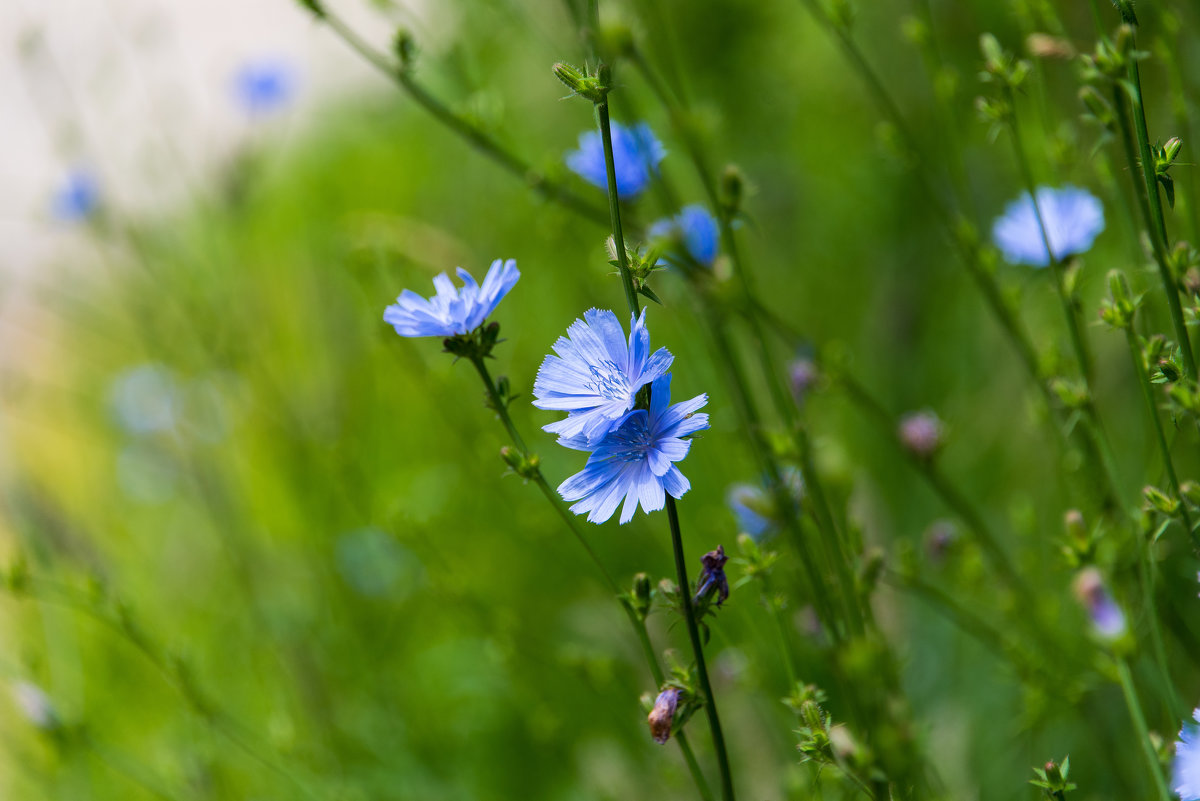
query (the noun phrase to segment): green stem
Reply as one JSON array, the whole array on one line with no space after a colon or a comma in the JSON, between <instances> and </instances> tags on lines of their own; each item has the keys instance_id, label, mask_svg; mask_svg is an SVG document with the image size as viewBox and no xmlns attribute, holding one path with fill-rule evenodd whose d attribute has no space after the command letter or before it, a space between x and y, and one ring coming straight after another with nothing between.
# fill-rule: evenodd
<instances>
[{"instance_id":1,"label":"green stem","mask_svg":"<svg viewBox=\"0 0 1200 801\"><path fill-rule=\"evenodd\" d=\"M992 531L972 505L945 477L932 460L918 457L906 449L902 449L904 454L935 492L963 521L987 554L994 568L1013 592L1020 597L1029 597L1029 589ZM860 384L849 375L838 375L838 381L851 399L878 421L894 442L897 423L889 412Z\"/></svg>"},{"instance_id":2,"label":"green stem","mask_svg":"<svg viewBox=\"0 0 1200 801\"><path fill-rule=\"evenodd\" d=\"M1154 394L1132 326L1124 328L1131 359L1141 387L1147 410L1152 421L1164 466L1173 493L1179 501L1184 524L1194 547L1200 552L1200 535L1194 530L1187 502L1183 497L1172 457L1155 401Z\"/></svg>"},{"instance_id":3,"label":"green stem","mask_svg":"<svg viewBox=\"0 0 1200 801\"><path fill-rule=\"evenodd\" d=\"M722 797L725 801L735 801L735 797L727 752L716 704L709 677L691 595L691 590L675 499L667 495L666 503L681 603L697 669L697 676L704 699L704 707L708 718L721 779Z\"/></svg>"},{"instance_id":4,"label":"green stem","mask_svg":"<svg viewBox=\"0 0 1200 801\"><path fill-rule=\"evenodd\" d=\"M27 578L19 588L6 581L0 584L11 591L14 596L45 604L60 606L99 622L123 639L163 676L164 680L177 691L184 702L205 724L262 766L290 782L307 798L316 800L320 797L299 777L247 739L251 735L260 741L264 738L254 734L208 697L201 698L194 679L166 656L166 650L151 641L148 634L129 617L99 608L91 594L48 580ZM38 591L39 587L49 590L54 594Z\"/></svg>"},{"instance_id":5,"label":"green stem","mask_svg":"<svg viewBox=\"0 0 1200 801\"><path fill-rule=\"evenodd\" d=\"M1163 287L1166 294L1173 326L1183 354L1187 376L1193 380L1197 378L1197 368L1184 318L1178 289L1167 262L1169 243L1148 132L1138 64L1138 59L1130 57L1128 70L1131 102L1144 190L1149 204L1150 219L1147 220ZM1132 49L1136 51L1136 28Z\"/></svg>"},{"instance_id":6,"label":"green stem","mask_svg":"<svg viewBox=\"0 0 1200 801\"><path fill-rule=\"evenodd\" d=\"M374 67L393 81L419 105L445 126L479 152L493 161L544 197L598 224L604 224L606 215L603 209L580 197L568 188L542 174L474 123L456 113L417 82L407 70L373 48L339 17L325 10L316 17L323 22L350 47Z\"/></svg>"},{"instance_id":7,"label":"green stem","mask_svg":"<svg viewBox=\"0 0 1200 801\"><path fill-rule=\"evenodd\" d=\"M616 597L620 596L619 588L609 571L589 543L578 525L576 519L563 504L538 467L533 469L532 480L556 512L598 570L610 592ZM474 356L471 361L484 385L489 401L489 407L496 411L512 441L524 458L530 455L482 358ZM644 657L656 687L661 688L666 678L649 638L644 621L630 608L622 602L622 607L641 645ZM703 801L710 801L713 797L684 732L677 732L676 740Z\"/></svg>"},{"instance_id":8,"label":"green stem","mask_svg":"<svg viewBox=\"0 0 1200 801\"><path fill-rule=\"evenodd\" d=\"M1150 739L1150 735L1146 722L1128 666L1123 657L1116 660L1116 668L1126 704L1137 733L1138 738L1156 789L1161 801L1171 801L1175 797L1168 791L1160 764Z\"/></svg>"},{"instance_id":9,"label":"green stem","mask_svg":"<svg viewBox=\"0 0 1200 801\"><path fill-rule=\"evenodd\" d=\"M767 478L776 506L776 512L784 523L793 540L810 585L812 605L835 642L840 642L843 636L830 604L830 595L818 563L820 554L816 543L810 543L795 512L795 502L783 479L782 473L764 436L762 422L749 391L744 369L729 337L723 316L704 292L699 292L700 298L709 331L718 354L718 362L724 366L728 374L726 383L733 388L734 403L742 428L748 432L752 450Z\"/></svg>"},{"instance_id":10,"label":"green stem","mask_svg":"<svg viewBox=\"0 0 1200 801\"><path fill-rule=\"evenodd\" d=\"M1089 388L1092 382L1092 360L1080 327L1077 304L1067 289L1064 276L1065 267L1053 250L1044 216L1037 198L1037 187L1021 138L1020 129L1015 111L1015 96L1010 88L1005 93L1010 106L1014 109L1010 121L1010 130L1016 163L1034 208L1035 214L1043 244L1046 249L1050 269L1055 279L1055 284L1082 377Z\"/></svg>"},{"instance_id":11,"label":"green stem","mask_svg":"<svg viewBox=\"0 0 1200 801\"><path fill-rule=\"evenodd\" d=\"M602 136L607 178L610 218L613 235L614 247L627 303L632 315L636 317L639 311L639 305L625 246L620 213L620 203L616 179L608 101L605 99L595 104L596 119Z\"/></svg>"},{"instance_id":12,"label":"green stem","mask_svg":"<svg viewBox=\"0 0 1200 801\"><path fill-rule=\"evenodd\" d=\"M766 380L777 412L793 438L799 459L802 479L812 502L813 517L823 537L831 548L848 622L856 632L862 632L864 616L850 567L850 560L843 538L839 533L825 492L816 468L807 434L798 422L795 404L782 380L761 322L754 314L744 316L750 326L756 346L761 370ZM729 212L720 201L712 170L692 126L688 124L685 110L653 71L639 49L635 48L630 59L667 111L674 131L682 142L711 204L716 211L721 237L737 275L744 303L747 307L757 305L751 276L741 256ZM769 477L773 485L779 485L779 500L788 507L780 510L784 518L793 517L792 504L780 482L778 465L768 446L764 451L770 464ZM738 390L745 393L744 376L738 376ZM714 315L719 324L724 324L724 316ZM732 348L726 346L721 351L732 354ZM745 405L752 408L752 402L747 398ZM755 426L759 423L755 410Z\"/></svg>"},{"instance_id":13,"label":"green stem","mask_svg":"<svg viewBox=\"0 0 1200 801\"><path fill-rule=\"evenodd\" d=\"M1002 633L989 623L966 608L951 595L915 576L886 571L883 578L888 583L928 603L930 607L939 612L964 632L972 636L999 657L1008 661L1022 678L1038 678L1046 688L1060 687L1059 679L1050 673L1038 662L1007 642Z\"/></svg>"}]
</instances>

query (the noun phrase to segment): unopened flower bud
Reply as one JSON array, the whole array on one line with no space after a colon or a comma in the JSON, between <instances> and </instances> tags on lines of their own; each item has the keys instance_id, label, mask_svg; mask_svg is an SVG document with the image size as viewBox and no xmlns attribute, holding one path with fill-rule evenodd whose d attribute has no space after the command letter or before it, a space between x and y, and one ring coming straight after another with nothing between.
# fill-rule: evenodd
<instances>
[{"instance_id":1,"label":"unopened flower bud","mask_svg":"<svg viewBox=\"0 0 1200 801\"><path fill-rule=\"evenodd\" d=\"M609 88L602 75L590 75L576 67L563 62L553 64L552 71L555 76L574 93L595 103L602 102L608 92ZM600 69L604 71L604 65Z\"/></svg>"},{"instance_id":2,"label":"unopened flower bud","mask_svg":"<svg viewBox=\"0 0 1200 801\"><path fill-rule=\"evenodd\" d=\"M1173 516L1178 513L1180 506L1180 501L1169 496L1161 490L1151 485L1147 485L1143 490L1143 496L1149 506L1166 515Z\"/></svg>"},{"instance_id":3,"label":"unopened flower bud","mask_svg":"<svg viewBox=\"0 0 1200 801\"><path fill-rule=\"evenodd\" d=\"M1069 60L1075 56L1075 49L1068 40L1043 33L1030 33L1026 40L1026 48L1030 55L1039 58Z\"/></svg>"},{"instance_id":4,"label":"unopened flower bud","mask_svg":"<svg viewBox=\"0 0 1200 801\"><path fill-rule=\"evenodd\" d=\"M949 520L937 520L926 531L924 537L924 546L926 557L935 564L940 563L951 551L959 540L958 528L954 522Z\"/></svg>"},{"instance_id":5,"label":"unopened flower bud","mask_svg":"<svg viewBox=\"0 0 1200 801\"><path fill-rule=\"evenodd\" d=\"M721 544L717 548L701 557L702 569L700 576L697 582L697 589L694 602L699 603L701 599L714 590L718 593L716 604L719 608L728 597L730 592L728 582L723 569L728 559Z\"/></svg>"},{"instance_id":6,"label":"unopened flower bud","mask_svg":"<svg viewBox=\"0 0 1200 801\"><path fill-rule=\"evenodd\" d=\"M652 589L649 575L643 572L638 572L633 578L631 597L634 605L634 611L638 613L640 617L644 619L649 611L652 599Z\"/></svg>"},{"instance_id":7,"label":"unopened flower bud","mask_svg":"<svg viewBox=\"0 0 1200 801\"><path fill-rule=\"evenodd\" d=\"M500 450L501 457L514 473L527 480L536 478L540 465L540 457L536 454L527 454L510 446L503 446Z\"/></svg>"},{"instance_id":8,"label":"unopened flower bud","mask_svg":"<svg viewBox=\"0 0 1200 801\"><path fill-rule=\"evenodd\" d=\"M1079 93L1079 97L1091 116L1107 129L1112 127L1115 123L1115 117L1112 105L1095 87L1089 85L1082 88Z\"/></svg>"},{"instance_id":9,"label":"unopened flower bud","mask_svg":"<svg viewBox=\"0 0 1200 801\"><path fill-rule=\"evenodd\" d=\"M931 459L943 444L943 427L938 417L933 412L923 411L906 415L901 418L898 429L898 437L903 446L914 456L923 460Z\"/></svg>"},{"instance_id":10,"label":"unopened flower bud","mask_svg":"<svg viewBox=\"0 0 1200 801\"><path fill-rule=\"evenodd\" d=\"M1177 157L1182 147L1182 140L1178 137L1171 137L1163 146L1163 155L1168 165L1173 164Z\"/></svg>"},{"instance_id":11,"label":"unopened flower bud","mask_svg":"<svg viewBox=\"0 0 1200 801\"><path fill-rule=\"evenodd\" d=\"M665 744L671 736L674 718L677 710L680 692L677 688L670 687L660 692L655 701L654 706L648 716L648 721L653 739L657 744Z\"/></svg>"},{"instance_id":12,"label":"unopened flower bud","mask_svg":"<svg viewBox=\"0 0 1200 801\"><path fill-rule=\"evenodd\" d=\"M1180 493L1192 506L1200 506L1200 484L1193 480L1185 480L1180 486Z\"/></svg>"},{"instance_id":13,"label":"unopened flower bud","mask_svg":"<svg viewBox=\"0 0 1200 801\"><path fill-rule=\"evenodd\" d=\"M399 28L393 39L393 49L403 70L408 70L412 66L415 59L416 51L416 43L410 31L405 28Z\"/></svg>"},{"instance_id":14,"label":"unopened flower bud","mask_svg":"<svg viewBox=\"0 0 1200 801\"><path fill-rule=\"evenodd\" d=\"M1078 573L1073 583L1073 590L1078 600L1087 610L1095 632L1103 638L1111 640L1120 637L1126 630L1126 620L1123 612L1110 595L1097 568L1088 567Z\"/></svg>"},{"instance_id":15,"label":"unopened flower bud","mask_svg":"<svg viewBox=\"0 0 1200 801\"><path fill-rule=\"evenodd\" d=\"M720 179L720 200L727 218L732 218L740 212L745 194L745 180L744 176L739 168L732 164L725 166Z\"/></svg>"},{"instance_id":16,"label":"unopened flower bud","mask_svg":"<svg viewBox=\"0 0 1200 801\"><path fill-rule=\"evenodd\" d=\"M1088 538L1088 534L1083 515L1081 511L1077 509L1070 509L1064 515L1064 527L1068 538L1073 542L1085 542Z\"/></svg>"},{"instance_id":17,"label":"unopened flower bud","mask_svg":"<svg viewBox=\"0 0 1200 801\"><path fill-rule=\"evenodd\" d=\"M817 367L811 359L801 358L792 362L789 368L789 375L792 392L798 406L803 406L809 392L818 379Z\"/></svg>"}]
</instances>

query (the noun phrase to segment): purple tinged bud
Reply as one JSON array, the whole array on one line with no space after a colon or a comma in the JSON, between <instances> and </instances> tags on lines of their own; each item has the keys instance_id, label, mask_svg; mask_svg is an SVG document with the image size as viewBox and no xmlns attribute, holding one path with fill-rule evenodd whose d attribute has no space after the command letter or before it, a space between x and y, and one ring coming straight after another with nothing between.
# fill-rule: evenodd
<instances>
[{"instance_id":1,"label":"purple tinged bud","mask_svg":"<svg viewBox=\"0 0 1200 801\"><path fill-rule=\"evenodd\" d=\"M1121 636L1126 631L1126 621L1124 613L1116 603L1105 586L1099 570L1094 567L1088 567L1078 573L1073 583L1073 590L1077 598L1087 611L1096 634L1105 639L1112 640Z\"/></svg>"},{"instance_id":2,"label":"purple tinged bud","mask_svg":"<svg viewBox=\"0 0 1200 801\"><path fill-rule=\"evenodd\" d=\"M948 520L938 520L931 525L926 532L924 540L925 551L928 559L935 564L941 563L954 547L959 538L959 533L955 523Z\"/></svg>"},{"instance_id":3,"label":"purple tinged bud","mask_svg":"<svg viewBox=\"0 0 1200 801\"><path fill-rule=\"evenodd\" d=\"M693 603L699 603L701 599L715 589L717 593L717 600L716 604L719 608L728 597L730 590L723 568L728 560L722 546L718 545L717 549L709 552L701 557L702 571L697 584L697 591Z\"/></svg>"},{"instance_id":4,"label":"purple tinged bud","mask_svg":"<svg viewBox=\"0 0 1200 801\"><path fill-rule=\"evenodd\" d=\"M898 436L903 446L913 455L920 459L925 460L932 458L941 447L943 430L942 423L934 413L925 411L908 414L901 418L898 429Z\"/></svg>"},{"instance_id":5,"label":"purple tinged bud","mask_svg":"<svg viewBox=\"0 0 1200 801\"><path fill-rule=\"evenodd\" d=\"M816 366L810 359L799 359L791 363L789 370L789 376L793 395L798 406L802 406L809 392L817 382L818 374Z\"/></svg>"},{"instance_id":6,"label":"purple tinged bud","mask_svg":"<svg viewBox=\"0 0 1200 801\"><path fill-rule=\"evenodd\" d=\"M680 690L672 687L661 691L657 697L653 708L647 717L653 739L659 744L665 744L670 738L674 719L678 705Z\"/></svg>"}]
</instances>

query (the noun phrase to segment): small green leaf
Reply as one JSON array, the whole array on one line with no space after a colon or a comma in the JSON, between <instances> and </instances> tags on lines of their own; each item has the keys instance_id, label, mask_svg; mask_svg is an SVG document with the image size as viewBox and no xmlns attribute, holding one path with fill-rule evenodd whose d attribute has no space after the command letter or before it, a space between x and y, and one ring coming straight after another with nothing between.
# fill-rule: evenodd
<instances>
[{"instance_id":1,"label":"small green leaf","mask_svg":"<svg viewBox=\"0 0 1200 801\"><path fill-rule=\"evenodd\" d=\"M647 286L642 286L639 291L639 293L659 305L665 305L657 295Z\"/></svg>"}]
</instances>

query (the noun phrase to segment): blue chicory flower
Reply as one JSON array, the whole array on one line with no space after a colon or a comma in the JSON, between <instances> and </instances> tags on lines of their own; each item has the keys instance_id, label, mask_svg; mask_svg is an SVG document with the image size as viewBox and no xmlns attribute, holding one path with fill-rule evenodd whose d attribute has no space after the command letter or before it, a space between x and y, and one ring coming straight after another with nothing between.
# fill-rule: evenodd
<instances>
[{"instance_id":1,"label":"blue chicory flower","mask_svg":"<svg viewBox=\"0 0 1200 801\"><path fill-rule=\"evenodd\" d=\"M1103 207L1100 201L1084 189L1068 186L1058 189L1042 186L1036 191L1037 208L1041 213L1054 257L1058 261L1086 251L1105 227ZM1010 263L1043 267L1049 265L1050 259L1031 195L1027 192L1007 206L1003 215L994 222L992 233L996 245Z\"/></svg>"},{"instance_id":2,"label":"blue chicory flower","mask_svg":"<svg viewBox=\"0 0 1200 801\"><path fill-rule=\"evenodd\" d=\"M627 127L614 122L611 127L614 167L618 197L624 200L632 200L645 190L667 152L646 123L640 123L633 127ZM581 134L579 138L579 149L566 154L566 165L587 182L607 192L607 174L601 132L593 130Z\"/></svg>"},{"instance_id":3,"label":"blue chicory flower","mask_svg":"<svg viewBox=\"0 0 1200 801\"><path fill-rule=\"evenodd\" d=\"M248 114L257 115L273 112L285 106L291 99L295 89L296 77L293 68L285 63L273 60L251 61L241 66L235 74L233 84L234 94L237 101Z\"/></svg>"},{"instance_id":4,"label":"blue chicory flower","mask_svg":"<svg viewBox=\"0 0 1200 801\"><path fill-rule=\"evenodd\" d=\"M653 223L648 230L648 235L651 239L658 238L673 239L682 243L688 255L697 262L706 267L711 267L716 258L718 251L719 230L717 222L704 206L696 204L684 207L675 217L661 219Z\"/></svg>"},{"instance_id":5,"label":"blue chicory flower","mask_svg":"<svg viewBox=\"0 0 1200 801\"><path fill-rule=\"evenodd\" d=\"M637 320L632 318L628 341L614 312L592 308L568 328L568 336L559 338L553 348L557 355L548 355L539 369L534 385L534 406L540 409L567 411L570 415L566 419L543 426L544 430L557 434L564 439L582 438L584 445L597 443L609 433L634 405L639 390L664 374L674 358L664 347L651 354L649 334L645 325L645 309Z\"/></svg>"},{"instance_id":6,"label":"blue chicory flower","mask_svg":"<svg viewBox=\"0 0 1200 801\"><path fill-rule=\"evenodd\" d=\"M1179 739L1176 744L1173 771L1172 789L1184 801L1200 801L1200 727L1184 723L1179 734ZM1200 724L1200 707L1193 712L1194 720Z\"/></svg>"},{"instance_id":7,"label":"blue chicory flower","mask_svg":"<svg viewBox=\"0 0 1200 801\"><path fill-rule=\"evenodd\" d=\"M68 222L76 222L86 218L97 208L99 201L99 188L97 179L93 173L85 169L75 169L70 173L54 195L52 203L52 213L55 218Z\"/></svg>"},{"instance_id":8,"label":"blue chicory flower","mask_svg":"<svg viewBox=\"0 0 1200 801\"><path fill-rule=\"evenodd\" d=\"M426 299L406 288L397 299L397 303L386 307L383 320L394 327L398 335L412 337L428 336L447 337L468 333L480 326L520 277L515 260L496 259L491 265L481 286L465 269L457 268L456 273L464 285L457 289L445 272L432 279L437 292L433 297Z\"/></svg>"},{"instance_id":9,"label":"blue chicory flower","mask_svg":"<svg viewBox=\"0 0 1200 801\"><path fill-rule=\"evenodd\" d=\"M630 410L593 450L579 438L559 440L567 447L592 450L583 470L564 481L557 489L567 502L576 502L569 508L576 514L588 513L588 522L600 523L607 522L624 500L620 521L623 525L631 520L638 505L647 513L664 508L666 493L677 499L690 489L690 484L674 463L682 460L689 452L691 441L683 438L708 427L708 414L696 412L708 402L705 394L670 406L670 374L657 377L652 384L650 408Z\"/></svg>"},{"instance_id":10,"label":"blue chicory flower","mask_svg":"<svg viewBox=\"0 0 1200 801\"><path fill-rule=\"evenodd\" d=\"M763 487L744 483L731 486L727 493L726 500L737 521L739 531L745 533L756 541L760 541L777 531L782 526L775 498ZM793 467L785 468L781 478L791 498L798 508L803 496L803 484L800 471Z\"/></svg>"}]
</instances>

